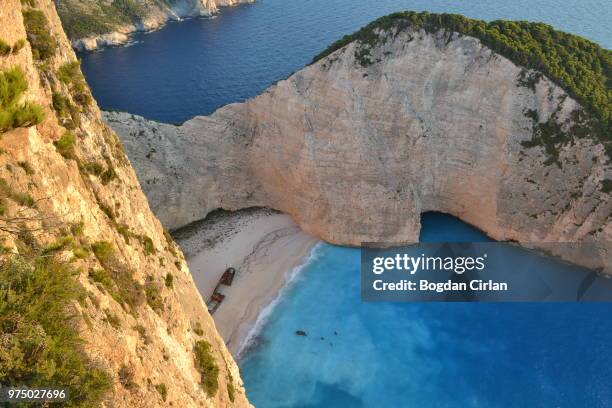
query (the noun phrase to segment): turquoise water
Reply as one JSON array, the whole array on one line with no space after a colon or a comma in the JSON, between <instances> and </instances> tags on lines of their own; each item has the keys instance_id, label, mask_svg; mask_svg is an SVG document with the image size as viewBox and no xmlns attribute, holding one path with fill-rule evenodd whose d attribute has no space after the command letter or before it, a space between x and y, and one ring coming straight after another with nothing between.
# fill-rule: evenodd
<instances>
[{"instance_id":1,"label":"turquoise water","mask_svg":"<svg viewBox=\"0 0 612 408\"><path fill-rule=\"evenodd\" d=\"M612 407L612 353L608 350L612 340L612 306L590 304L431 304L363 303L360 299L360 250L321 244L314 251L311 259L285 293L269 316L260 335L240 363L248 397L257 408L371 407L506 408L585 408ZM484 235L453 217L440 214L426 214L423 219L422 242L459 241L486 241ZM295 335L296 330L306 331L307 337Z\"/></svg>"},{"instance_id":2,"label":"turquoise water","mask_svg":"<svg viewBox=\"0 0 612 408\"><path fill-rule=\"evenodd\" d=\"M612 2L604 0L327 0L260 0L254 4L224 9L218 17L213 19L197 19L171 24L159 31L134 36L134 46L108 49L98 53L80 55L84 72L98 102L103 108L127 111L160 121L181 122L196 115L209 113L223 105L255 96L276 81L301 68L328 45L342 36L351 33L377 17L401 10L461 13L474 18L491 19L522 19L547 22L560 29L585 36L608 48L612 47L612 34L609 27L612 20Z\"/></svg>"}]
</instances>

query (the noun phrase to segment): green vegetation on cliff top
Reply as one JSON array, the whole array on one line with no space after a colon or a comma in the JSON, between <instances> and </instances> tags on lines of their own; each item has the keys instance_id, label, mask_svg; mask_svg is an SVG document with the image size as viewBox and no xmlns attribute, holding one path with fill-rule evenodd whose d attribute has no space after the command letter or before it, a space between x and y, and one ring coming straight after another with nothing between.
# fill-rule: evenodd
<instances>
[{"instance_id":1,"label":"green vegetation on cliff top","mask_svg":"<svg viewBox=\"0 0 612 408\"><path fill-rule=\"evenodd\" d=\"M138 2L134 0L115 0L112 2L102 2L90 0L71 0L61 1L55 0L57 9L66 33L70 39L77 39L95 35L105 34L111 32L124 25L136 23L142 20L146 15L146 9Z\"/></svg>"},{"instance_id":2,"label":"green vegetation on cliff top","mask_svg":"<svg viewBox=\"0 0 612 408\"><path fill-rule=\"evenodd\" d=\"M454 14L437 14L409 12L399 12L378 19L352 34L344 37L315 57L313 63L356 40L363 45L372 46L384 41L384 37L378 36L379 30L397 33L410 28L423 29L427 32L436 32L443 29L478 38L483 44L522 67L539 71L565 90L571 96L581 103L583 107L603 123L602 137L606 141L610 141L610 124L612 117L612 51L607 50L592 42L578 36L559 31L546 24L521 21L496 21L488 22L477 20ZM373 62L368 59L369 52L361 50L359 61L365 66Z\"/></svg>"}]
</instances>

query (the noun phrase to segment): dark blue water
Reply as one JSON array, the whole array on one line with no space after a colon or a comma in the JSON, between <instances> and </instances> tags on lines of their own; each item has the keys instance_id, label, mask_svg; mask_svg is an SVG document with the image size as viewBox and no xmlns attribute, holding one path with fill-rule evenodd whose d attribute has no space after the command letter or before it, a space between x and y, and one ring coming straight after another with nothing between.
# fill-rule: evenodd
<instances>
[{"instance_id":1,"label":"dark blue water","mask_svg":"<svg viewBox=\"0 0 612 408\"><path fill-rule=\"evenodd\" d=\"M334 0L259 0L256 4L224 9L218 17L213 19L198 19L170 24L160 31L135 36L136 45L126 48L107 49L99 53L81 55L84 71L96 99L102 108L126 111L160 121L180 122L199 114L208 114L223 105L255 96L274 82L301 68L329 44L343 35L354 31L377 17L401 10L407 10L460 13L475 18L490 19L522 19L547 22L560 29L585 36L608 48L612 46L610 23L612 19L612 2L605 0Z\"/></svg>"},{"instance_id":2,"label":"dark blue water","mask_svg":"<svg viewBox=\"0 0 612 408\"><path fill-rule=\"evenodd\" d=\"M612 407L612 353L608 350L612 340L612 307L592 304L439 304L365 303L360 300L360 250L322 244L315 249L311 259L268 316L256 344L241 362L241 372L250 401L258 408L408 407L467 408L597 408ZM487 241L485 236L455 218L441 214L426 214L423 219L422 242L458 241ZM295 330L307 331L307 337L297 336Z\"/></svg>"}]
</instances>

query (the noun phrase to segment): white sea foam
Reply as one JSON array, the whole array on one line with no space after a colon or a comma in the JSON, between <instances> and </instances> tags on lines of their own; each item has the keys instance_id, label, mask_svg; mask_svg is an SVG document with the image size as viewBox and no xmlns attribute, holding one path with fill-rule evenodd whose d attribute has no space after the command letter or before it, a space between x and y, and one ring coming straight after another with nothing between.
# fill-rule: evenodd
<instances>
[{"instance_id":1,"label":"white sea foam","mask_svg":"<svg viewBox=\"0 0 612 408\"><path fill-rule=\"evenodd\" d=\"M141 43L144 41L132 40L131 40L121 46L124 47L130 47Z\"/></svg>"},{"instance_id":2,"label":"white sea foam","mask_svg":"<svg viewBox=\"0 0 612 408\"><path fill-rule=\"evenodd\" d=\"M288 290L298 281L302 271L314 261L318 256L319 251L323 247L323 243L317 243L311 250L309 254L302 263L296 266L285 275L285 283L276 296L271 302L261 309L254 324L240 344L237 355L237 359L242 358L247 351L254 345L261 332L265 326L269 318Z\"/></svg>"}]
</instances>

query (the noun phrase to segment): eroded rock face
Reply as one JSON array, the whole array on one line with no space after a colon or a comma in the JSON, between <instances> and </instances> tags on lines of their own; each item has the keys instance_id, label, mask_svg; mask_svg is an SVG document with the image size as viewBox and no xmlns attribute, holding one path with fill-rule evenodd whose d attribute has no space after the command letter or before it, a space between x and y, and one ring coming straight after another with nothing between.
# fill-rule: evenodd
<instances>
[{"instance_id":1,"label":"eroded rock face","mask_svg":"<svg viewBox=\"0 0 612 408\"><path fill-rule=\"evenodd\" d=\"M37 0L31 7L17 0L2 0L0 11L0 39L12 45L23 39L23 48L0 57L0 72L20 68L29 84L22 100L38 104L45 112L44 120L36 126L22 127L0 133L0 176L4 191L8 189L30 199L34 204L24 205L23 201L1 197L0 231L1 263L21 252L19 233L31 235L31 245L46 248L62 238L70 238L71 245L58 247L55 255L75 271L84 295L82 301L75 305L74 318L68 323L77 325L83 344L83 350L93 364L108 374L112 387L104 397L104 407L249 407L237 366L227 349L194 283L183 254L151 211L134 172L114 132L102 122L99 110L85 86L80 92L79 105L70 87L58 78L61 70L77 62L51 0ZM27 37L22 14L24 10L40 13L53 40L52 55L43 62L37 61ZM219 369L218 378L219 390L210 396L201 385L202 377L195 366L194 343L206 340L211 346L211 355ZM134 300L132 310L112 291L115 286L106 286L92 278L92 271L107 270L122 270L125 277L118 285L132 285ZM141 287L147 284L158 296L160 306L153 310ZM73 108L69 127L66 115L53 107L58 97ZM108 257L106 263L93 254L95 243L106 243ZM62 151L55 145L69 132L75 136L69 148ZM78 69L70 77L77 80L82 77ZM129 383L122 379L121 372L129 374ZM229 396L230 382L233 387L233 398ZM164 283L168 276L172 277L171 285ZM163 384L165 396L159 391Z\"/></svg>"},{"instance_id":2,"label":"eroded rock face","mask_svg":"<svg viewBox=\"0 0 612 408\"><path fill-rule=\"evenodd\" d=\"M177 127L153 122L124 113L106 113L106 121L121 135L152 208L167 228L176 228L203 217L217 207L231 210L252 206L268 206L290 214L303 229L327 241L345 245L360 245L365 242L393 243L418 241L421 212L438 211L453 214L499 240L516 240L524 243L598 241L601 255L608 257L612 232L610 195L602 191L602 180L612 176L603 147L586 138L561 148L558 165L549 163L543 147L524 148L521 143L532 139L533 124L526 111L535 110L544 122L556 111L561 122L580 106L554 83L542 77L532 89L518 83L522 69L484 46L475 38L442 32L407 31L389 38L371 51L374 63L363 68L355 58L355 42L285 79L250 101L223 107L210 116L197 117ZM581 259L581 263L601 267L601 260Z\"/></svg>"}]
</instances>

